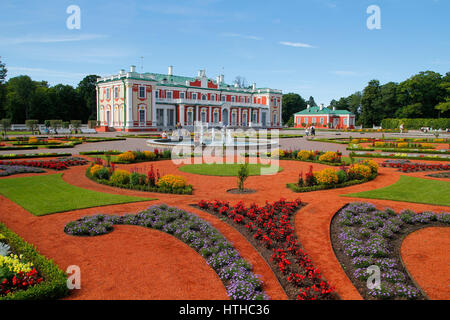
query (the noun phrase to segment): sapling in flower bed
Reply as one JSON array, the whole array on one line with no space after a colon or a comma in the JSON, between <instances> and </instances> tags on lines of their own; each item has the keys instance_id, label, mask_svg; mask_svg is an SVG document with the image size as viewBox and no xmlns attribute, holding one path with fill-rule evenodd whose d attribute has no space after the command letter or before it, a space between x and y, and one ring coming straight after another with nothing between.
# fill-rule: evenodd
<instances>
[{"instance_id":1,"label":"sapling in flower bed","mask_svg":"<svg viewBox=\"0 0 450 320\"><path fill-rule=\"evenodd\" d=\"M183 210L165 205L151 207L137 214L128 214L123 216L111 215L98 215L85 217L67 224L64 230L67 234L79 236L99 236L113 231L113 225L132 225L156 229L174 236L188 245L201 255L224 283L229 297L233 300L261 300L270 298L263 292L260 277L252 272L252 266L246 261L239 254L220 232L205 221L198 217Z\"/></svg>"},{"instance_id":2,"label":"sapling in flower bed","mask_svg":"<svg viewBox=\"0 0 450 320\"><path fill-rule=\"evenodd\" d=\"M377 210L375 206L369 203L351 203L341 209L333 219L331 229L333 247L339 260L345 267L345 271L356 287L366 299L425 299L426 297L411 279L404 268L399 254L402 241L406 235L423 227L436 226L450 226L450 214L446 213L439 214L428 212L418 214L408 210L404 210L398 216L391 208L383 211ZM366 283L370 275L367 269L370 266L378 266L381 272L381 287L369 289Z\"/></svg>"},{"instance_id":3,"label":"sapling in flower bed","mask_svg":"<svg viewBox=\"0 0 450 320\"><path fill-rule=\"evenodd\" d=\"M291 202L282 199L272 204L266 202L266 206L260 207L254 204L247 208L241 201L233 207L226 201L199 201L198 206L202 209L212 213L222 218L226 218L230 224L243 234L256 247L272 268L288 296L292 299L304 300L331 299L337 298L333 288L328 281L324 280L320 273L301 246L296 235L292 221L294 214L303 204L299 199Z\"/></svg>"}]
</instances>

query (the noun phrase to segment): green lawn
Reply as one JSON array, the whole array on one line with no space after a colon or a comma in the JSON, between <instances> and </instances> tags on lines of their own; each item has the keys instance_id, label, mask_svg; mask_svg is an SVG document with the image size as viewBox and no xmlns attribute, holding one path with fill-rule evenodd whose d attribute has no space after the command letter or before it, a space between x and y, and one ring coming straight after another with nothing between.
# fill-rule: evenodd
<instances>
[{"instance_id":1,"label":"green lawn","mask_svg":"<svg viewBox=\"0 0 450 320\"><path fill-rule=\"evenodd\" d=\"M8 198L24 208L34 215L39 216L54 213L101 206L153 200L156 199L118 195L93 191L74 186L67 183L62 179L62 174L14 178L0 179L0 194Z\"/></svg>"},{"instance_id":2,"label":"green lawn","mask_svg":"<svg viewBox=\"0 0 450 320\"><path fill-rule=\"evenodd\" d=\"M392 185L384 188L357 193L343 195L341 196L375 199L379 199L429 204L450 206L450 182L433 180L406 176L402 175L399 181Z\"/></svg>"},{"instance_id":3,"label":"green lawn","mask_svg":"<svg viewBox=\"0 0 450 320\"><path fill-rule=\"evenodd\" d=\"M179 170L184 172L203 175L218 176L236 176L240 166L240 164L194 164L190 165L186 165L179 168ZM265 175L270 174L274 174L281 171L283 169L279 166L275 167L270 167L269 165L255 164L249 164L249 172L251 176L261 175L261 169L264 168L268 171L263 173Z\"/></svg>"}]
</instances>

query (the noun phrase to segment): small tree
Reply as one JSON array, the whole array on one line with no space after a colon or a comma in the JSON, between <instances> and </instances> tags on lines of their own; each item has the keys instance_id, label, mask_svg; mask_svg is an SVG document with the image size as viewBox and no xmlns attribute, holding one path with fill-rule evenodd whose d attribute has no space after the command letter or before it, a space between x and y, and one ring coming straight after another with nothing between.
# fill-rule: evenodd
<instances>
[{"instance_id":1,"label":"small tree","mask_svg":"<svg viewBox=\"0 0 450 320\"><path fill-rule=\"evenodd\" d=\"M66 121L64 122L62 122L62 128L67 129L69 128L70 124L70 122Z\"/></svg>"},{"instance_id":2,"label":"small tree","mask_svg":"<svg viewBox=\"0 0 450 320\"><path fill-rule=\"evenodd\" d=\"M7 118L5 118L0 121L0 125L3 132L3 137L6 138L8 130L10 130L11 126L11 119Z\"/></svg>"},{"instance_id":3,"label":"small tree","mask_svg":"<svg viewBox=\"0 0 450 320\"><path fill-rule=\"evenodd\" d=\"M51 128L56 131L59 127L60 129L62 125L62 120L50 120L50 128Z\"/></svg>"},{"instance_id":4,"label":"small tree","mask_svg":"<svg viewBox=\"0 0 450 320\"><path fill-rule=\"evenodd\" d=\"M25 121L25 124L30 131L31 131L32 135L33 135L38 131L39 127L38 122L39 124L38 120L34 120L30 119Z\"/></svg>"},{"instance_id":5,"label":"small tree","mask_svg":"<svg viewBox=\"0 0 450 320\"><path fill-rule=\"evenodd\" d=\"M79 128L80 128L82 123L81 120L71 120L71 124L72 128L75 132L75 134L78 133Z\"/></svg>"},{"instance_id":6,"label":"small tree","mask_svg":"<svg viewBox=\"0 0 450 320\"><path fill-rule=\"evenodd\" d=\"M248 163L246 163L240 165L237 175L238 179L238 189L239 191L243 191L244 189L244 183L247 178L248 178L249 174L249 168Z\"/></svg>"},{"instance_id":7,"label":"small tree","mask_svg":"<svg viewBox=\"0 0 450 320\"><path fill-rule=\"evenodd\" d=\"M95 129L99 122L98 122L95 120L89 120L88 123L88 127L91 129Z\"/></svg>"}]
</instances>

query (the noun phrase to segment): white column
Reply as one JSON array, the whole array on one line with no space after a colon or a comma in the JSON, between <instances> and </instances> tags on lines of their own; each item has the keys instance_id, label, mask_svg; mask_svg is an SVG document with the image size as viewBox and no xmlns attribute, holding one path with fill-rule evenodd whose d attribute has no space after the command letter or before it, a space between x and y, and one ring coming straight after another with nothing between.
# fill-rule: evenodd
<instances>
[{"instance_id":1,"label":"white column","mask_svg":"<svg viewBox=\"0 0 450 320\"><path fill-rule=\"evenodd\" d=\"M133 85L130 83L126 83L127 88L126 99L126 127L128 127L128 128L133 126L133 120L134 122L133 115Z\"/></svg>"},{"instance_id":2,"label":"white column","mask_svg":"<svg viewBox=\"0 0 450 320\"><path fill-rule=\"evenodd\" d=\"M152 87L152 101L151 105L152 123L152 127L156 127L157 126L157 122L156 105L156 92L155 87Z\"/></svg>"},{"instance_id":3,"label":"white column","mask_svg":"<svg viewBox=\"0 0 450 320\"><path fill-rule=\"evenodd\" d=\"M168 109L162 109L164 110L163 113L163 125L165 131L167 128L168 113Z\"/></svg>"},{"instance_id":4,"label":"white column","mask_svg":"<svg viewBox=\"0 0 450 320\"><path fill-rule=\"evenodd\" d=\"M180 117L179 121L183 127L185 125L184 120L185 122L184 116L185 110L185 106L180 104L179 107L179 113Z\"/></svg>"},{"instance_id":5,"label":"white column","mask_svg":"<svg viewBox=\"0 0 450 320\"><path fill-rule=\"evenodd\" d=\"M209 124L212 124L213 123L212 118L212 106L209 106Z\"/></svg>"}]
</instances>

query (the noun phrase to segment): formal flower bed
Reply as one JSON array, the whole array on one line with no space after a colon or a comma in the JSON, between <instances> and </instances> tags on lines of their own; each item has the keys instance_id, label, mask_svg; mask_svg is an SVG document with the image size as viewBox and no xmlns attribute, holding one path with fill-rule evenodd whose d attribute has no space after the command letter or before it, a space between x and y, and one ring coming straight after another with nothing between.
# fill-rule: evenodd
<instances>
[{"instance_id":1,"label":"formal flower bed","mask_svg":"<svg viewBox=\"0 0 450 320\"><path fill-rule=\"evenodd\" d=\"M58 157L69 157L73 155L70 153L36 153L34 154L8 154L0 155L0 160L3 159L18 159L37 158Z\"/></svg>"},{"instance_id":2,"label":"formal flower bed","mask_svg":"<svg viewBox=\"0 0 450 320\"><path fill-rule=\"evenodd\" d=\"M73 157L67 158L59 158L55 160L41 160L27 161L23 160L17 161L0 161L0 165L5 166L20 166L33 167L49 169L56 170L63 170L67 169L72 166L86 165L90 162L82 158Z\"/></svg>"},{"instance_id":3,"label":"formal flower bed","mask_svg":"<svg viewBox=\"0 0 450 320\"><path fill-rule=\"evenodd\" d=\"M439 164L422 163L400 162L386 162L386 161L381 164L382 168L383 167L397 168L398 170L406 173L410 172L427 171L443 171L450 170L450 165L448 164L443 164L437 163Z\"/></svg>"},{"instance_id":4,"label":"formal flower bed","mask_svg":"<svg viewBox=\"0 0 450 320\"><path fill-rule=\"evenodd\" d=\"M103 165L102 161L100 160L91 165L86 171L86 176L90 179L98 183L120 188L151 192L179 194L192 194L193 190L192 185L188 185L186 180L183 176L169 175L165 175L161 177L158 168L155 172L153 165L151 165L150 170L145 174L135 169L131 172L126 170L116 169L114 163L109 167Z\"/></svg>"},{"instance_id":5,"label":"formal flower bed","mask_svg":"<svg viewBox=\"0 0 450 320\"><path fill-rule=\"evenodd\" d=\"M420 149L403 149L397 148L399 149L393 148L363 148L358 145L351 144L347 149L349 151L376 151L374 150L385 152L395 152L410 153L431 154L450 154L450 151L445 149L438 150Z\"/></svg>"},{"instance_id":6,"label":"formal flower bed","mask_svg":"<svg viewBox=\"0 0 450 320\"><path fill-rule=\"evenodd\" d=\"M294 213L303 205L300 200L289 202L282 199L272 204L266 202L266 206L260 207L254 204L247 208L241 201L233 207L226 201L201 201L197 204L200 208L216 215L220 218L224 218L247 238L258 250L266 260L276 275L288 296L292 299L306 300L329 299L337 298L333 288L328 281L324 280L320 273L301 246L295 233L293 225Z\"/></svg>"},{"instance_id":7,"label":"formal flower bed","mask_svg":"<svg viewBox=\"0 0 450 320\"><path fill-rule=\"evenodd\" d=\"M353 203L346 206L338 212L332 220L331 231L332 245L339 260L347 274L364 298L369 299L425 299L425 296L409 276L401 261L400 252L401 243L406 235L423 227L436 226L448 226L450 222L450 214L446 213L438 214L427 212L417 214L407 209L398 214L390 209L379 211L371 203ZM366 283L370 275L366 268L374 265L379 267L381 272L381 281L380 288L369 289Z\"/></svg>"},{"instance_id":8,"label":"formal flower bed","mask_svg":"<svg viewBox=\"0 0 450 320\"><path fill-rule=\"evenodd\" d=\"M427 176L435 178L450 178L450 172L443 172L441 173L430 174L428 175Z\"/></svg>"},{"instance_id":9,"label":"formal flower bed","mask_svg":"<svg viewBox=\"0 0 450 320\"><path fill-rule=\"evenodd\" d=\"M76 221L70 222L66 225L64 230L68 235L87 236L96 236L108 233L113 230L113 225L133 225L155 229L172 235L188 245L201 255L224 283L230 299L235 300L259 300L268 299L262 289L262 283L258 275L253 274L251 265L243 259L240 255L218 230L200 218L183 210L165 205L151 207L137 214L128 214L123 216L111 215L100 215L85 217Z\"/></svg>"},{"instance_id":10,"label":"formal flower bed","mask_svg":"<svg viewBox=\"0 0 450 320\"><path fill-rule=\"evenodd\" d=\"M378 174L378 164L372 160L365 160L348 167L342 166L340 170L329 168L313 172L313 167L310 166L309 171L304 174L300 172L297 183L288 183L287 187L295 192L308 192L328 189L345 187L366 182L375 179Z\"/></svg>"},{"instance_id":11,"label":"formal flower bed","mask_svg":"<svg viewBox=\"0 0 450 320\"><path fill-rule=\"evenodd\" d=\"M434 155L435 156L427 156L421 155L417 156L409 155L405 153L386 154L376 153L354 152L350 152L350 156L354 158L360 157L373 158L397 159L421 160L444 161L450 161L450 157Z\"/></svg>"},{"instance_id":12,"label":"formal flower bed","mask_svg":"<svg viewBox=\"0 0 450 320\"><path fill-rule=\"evenodd\" d=\"M8 176L17 174L28 173L41 173L45 172L44 170L37 168L30 167L26 166L10 165L1 165L0 163L0 177Z\"/></svg>"},{"instance_id":13,"label":"formal flower bed","mask_svg":"<svg viewBox=\"0 0 450 320\"><path fill-rule=\"evenodd\" d=\"M270 153L262 154L258 153L254 154L244 154L244 156L249 157L265 157L269 158L271 157L278 156L280 160L294 160L307 162L318 163L329 165L337 166L344 165L341 159L343 153L328 151L328 152L308 150L288 150L276 149Z\"/></svg>"},{"instance_id":14,"label":"formal flower bed","mask_svg":"<svg viewBox=\"0 0 450 320\"><path fill-rule=\"evenodd\" d=\"M32 245L28 244L18 236L0 223L0 300L8 300L15 299L19 300L56 299L63 297L68 294L67 283L66 285L67 278L66 274L55 266L52 261L40 255Z\"/></svg>"}]
</instances>

